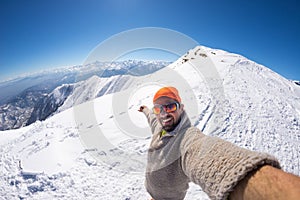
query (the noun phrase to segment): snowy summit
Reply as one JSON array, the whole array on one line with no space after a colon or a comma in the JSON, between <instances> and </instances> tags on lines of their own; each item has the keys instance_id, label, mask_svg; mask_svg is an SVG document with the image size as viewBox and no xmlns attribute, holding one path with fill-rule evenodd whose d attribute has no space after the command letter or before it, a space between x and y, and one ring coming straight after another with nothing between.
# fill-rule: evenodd
<instances>
[{"instance_id":1,"label":"snowy summit","mask_svg":"<svg viewBox=\"0 0 300 200\"><path fill-rule=\"evenodd\" d=\"M151 107L153 95L157 88L163 85L171 85L176 86L183 97L182 101L193 124L206 134L217 136L247 149L264 152L274 155L280 162L283 170L300 176L300 89L299 85L282 77L268 68L239 55L201 46L196 46L169 66L138 76L131 74L116 74L104 77L92 76L87 79L57 86L49 94L53 95L51 102L58 102L56 111L43 121L37 121L28 126L13 130L0 131L0 164L2 168L0 174L1 179L0 194L3 199L118 199L122 200L137 199L143 200L149 198L144 186L144 174L147 150L151 136L146 120L137 110L143 104ZM185 199L209 199L199 186L192 184ZM111 145L111 149L102 148L101 137ZM88 136L94 138L92 142L85 140Z\"/></svg>"}]
</instances>

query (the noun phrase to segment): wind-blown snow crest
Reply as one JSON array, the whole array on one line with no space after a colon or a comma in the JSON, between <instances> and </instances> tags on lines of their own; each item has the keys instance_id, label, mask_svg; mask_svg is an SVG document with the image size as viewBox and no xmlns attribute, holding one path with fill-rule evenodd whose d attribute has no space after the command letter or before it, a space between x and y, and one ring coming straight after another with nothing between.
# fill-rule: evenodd
<instances>
[{"instance_id":1,"label":"wind-blown snow crest","mask_svg":"<svg viewBox=\"0 0 300 200\"><path fill-rule=\"evenodd\" d=\"M205 134L214 135L251 150L267 152L277 157L284 171L300 175L300 87L293 82L287 80L269 69L242 56L215 49L199 46L191 50L166 68L162 69L151 74L139 77L133 77L129 75L114 76L105 78L93 77L74 86L72 93L66 100L60 109L64 110L48 119L17 130L5 131L0 132L0 163L2 168L0 175L2 181L0 187L0 195L6 199L82 199L149 199L144 187L144 174L133 170L123 171L116 169L125 162L116 162L111 164L103 163L93 157L93 153L98 153L106 157L110 152L99 152L95 149L87 147L80 135L97 128L103 132L111 143L124 151L131 151L146 156L151 137L150 130L143 115L137 111L140 105L151 106L153 94L159 86L166 84L178 86L183 82L189 84L190 90L180 90L186 110L194 125L201 129ZM118 123L127 114L135 126L145 128L148 136L137 138L131 137L123 133ZM96 120L92 124L78 123L74 109L86 107L92 103ZM209 199L198 186L192 184L185 199ZM127 106L115 112L113 108L118 96L120 102L125 99ZM183 81L171 78L181 76ZM167 80L163 80L168 74L172 77ZM129 99L125 98L129 90ZM77 107L72 106L77 102Z\"/></svg>"}]
</instances>

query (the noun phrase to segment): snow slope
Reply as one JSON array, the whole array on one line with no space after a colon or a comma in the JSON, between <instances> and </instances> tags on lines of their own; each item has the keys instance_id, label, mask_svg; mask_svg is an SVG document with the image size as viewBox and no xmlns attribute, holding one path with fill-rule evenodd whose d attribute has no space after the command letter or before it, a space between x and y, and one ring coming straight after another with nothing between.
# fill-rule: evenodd
<instances>
[{"instance_id":1,"label":"snow slope","mask_svg":"<svg viewBox=\"0 0 300 200\"><path fill-rule=\"evenodd\" d=\"M0 132L0 161L1 171L0 196L5 199L120 199L149 199L143 184L147 149L151 136L146 120L137 110L140 105L146 105L151 106L152 97L157 88L163 85L173 85L179 88L185 107L192 122L206 134L215 135L243 147L253 150L267 152L277 157L285 171L300 175L300 87L293 82L285 79L269 69L242 56L201 46L191 50L175 62L167 67L149 75L133 78L127 75L102 79L94 78L81 83L90 87L78 87L64 106L69 107L74 103L78 105L55 115L48 119L17 130L4 131ZM209 199L198 186L192 184L185 199ZM99 84L110 83L111 79L123 79L122 85L115 82L108 84L112 91L99 98L92 99L99 91Z\"/></svg>"},{"instance_id":2,"label":"snow slope","mask_svg":"<svg viewBox=\"0 0 300 200\"><path fill-rule=\"evenodd\" d=\"M25 75L22 77L13 79L9 81L0 82L0 91L2 92L0 98L0 130L5 130L16 129L30 124L38 120L43 120L52 115L62 105L69 94L73 92L73 88L76 87L78 92L78 87L86 85L79 82L88 82L87 79L91 78L90 84L94 81L95 76L102 77L109 77L126 74L135 76L140 76L152 73L170 64L170 62L160 61L150 61L124 60L126 61L104 62L96 61L88 64L49 70L39 72ZM93 86L96 89L89 89L101 91L98 96L105 93L107 88L101 89L101 84L100 87ZM83 99L86 101L96 96L88 96ZM105 82L105 78L101 78L101 82ZM90 91L86 93L91 93Z\"/></svg>"}]
</instances>

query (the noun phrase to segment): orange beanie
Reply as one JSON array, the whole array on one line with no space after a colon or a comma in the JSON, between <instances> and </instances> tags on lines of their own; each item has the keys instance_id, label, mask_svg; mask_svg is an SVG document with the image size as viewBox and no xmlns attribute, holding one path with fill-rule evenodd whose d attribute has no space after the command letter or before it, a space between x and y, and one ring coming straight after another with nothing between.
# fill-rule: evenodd
<instances>
[{"instance_id":1,"label":"orange beanie","mask_svg":"<svg viewBox=\"0 0 300 200\"><path fill-rule=\"evenodd\" d=\"M163 97L168 97L175 100L180 103L181 103L181 99L180 97L177 89L173 87L164 87L160 89L159 89L154 96L153 100L153 104L158 98Z\"/></svg>"}]
</instances>

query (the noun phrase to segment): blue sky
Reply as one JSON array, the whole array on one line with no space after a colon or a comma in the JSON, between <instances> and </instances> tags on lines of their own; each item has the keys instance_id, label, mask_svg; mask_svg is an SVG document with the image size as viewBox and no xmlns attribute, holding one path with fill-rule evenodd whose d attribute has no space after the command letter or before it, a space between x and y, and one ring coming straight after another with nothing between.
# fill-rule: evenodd
<instances>
[{"instance_id":1,"label":"blue sky","mask_svg":"<svg viewBox=\"0 0 300 200\"><path fill-rule=\"evenodd\" d=\"M278 1L274 0L247 0L243 1L237 0L187 0L183 1L167 0L56 0L49 1L42 0L0 0L0 23L1 27L0 38L0 80L24 73L44 69L82 64L90 52L100 43L112 36L126 30L144 27L160 27L174 30L182 33L192 38L202 45L240 54L256 62L265 65L286 78L300 80L300 65L298 60L300 45L300 4L295 0Z\"/></svg>"}]
</instances>

